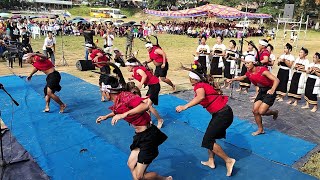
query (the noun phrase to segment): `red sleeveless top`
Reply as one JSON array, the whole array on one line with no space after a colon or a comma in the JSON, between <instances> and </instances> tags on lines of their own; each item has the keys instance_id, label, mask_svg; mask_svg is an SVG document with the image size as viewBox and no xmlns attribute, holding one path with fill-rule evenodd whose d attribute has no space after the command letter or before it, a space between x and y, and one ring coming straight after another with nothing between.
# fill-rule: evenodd
<instances>
[{"instance_id":1,"label":"red sleeveless top","mask_svg":"<svg viewBox=\"0 0 320 180\"><path fill-rule=\"evenodd\" d=\"M43 71L45 71L54 67L54 66L50 60L46 58L44 59L41 57L36 55L33 57L35 61L32 65L38 70Z\"/></svg>"},{"instance_id":2,"label":"red sleeveless top","mask_svg":"<svg viewBox=\"0 0 320 180\"><path fill-rule=\"evenodd\" d=\"M149 55L150 59L158 63L162 63L163 61L163 56L155 53L155 50L159 48L160 49L162 48L155 46L153 46L153 47L149 53ZM167 62L167 59L164 61Z\"/></svg>"},{"instance_id":3,"label":"red sleeveless top","mask_svg":"<svg viewBox=\"0 0 320 180\"><path fill-rule=\"evenodd\" d=\"M273 81L261 74L265 71L268 71L268 68L263 66L256 66L257 72L253 73L254 72L247 71L245 75L246 75L251 82L256 86L261 87L272 87L273 85Z\"/></svg>"},{"instance_id":4,"label":"red sleeveless top","mask_svg":"<svg viewBox=\"0 0 320 180\"><path fill-rule=\"evenodd\" d=\"M96 54L101 53L104 55L101 57L99 57L97 62L92 62L95 63L99 63L97 64L93 64L97 67L100 68L106 65L106 64L109 60L103 52L100 51L102 50L97 49L93 49L91 55L90 53L90 57L92 60L98 55Z\"/></svg>"},{"instance_id":5,"label":"red sleeveless top","mask_svg":"<svg viewBox=\"0 0 320 180\"><path fill-rule=\"evenodd\" d=\"M108 108L114 112L114 114L121 114L126 112L136 107L142 103L144 99L139 96L134 94L130 92L124 91L125 92L121 92L116 99L114 105ZM146 112L142 112L141 114L138 114L127 116L124 120L131 124L135 126L142 126L146 125L150 123L151 119L150 115Z\"/></svg>"},{"instance_id":6,"label":"red sleeveless top","mask_svg":"<svg viewBox=\"0 0 320 180\"><path fill-rule=\"evenodd\" d=\"M270 55L270 52L265 48L266 49L262 49L259 53L260 58L259 60L260 62L265 58L263 57L268 56L269 59ZM262 65L267 66L268 66L268 63L270 62L268 62Z\"/></svg>"},{"instance_id":7,"label":"red sleeveless top","mask_svg":"<svg viewBox=\"0 0 320 180\"><path fill-rule=\"evenodd\" d=\"M155 76L143 66L137 66L139 67L134 67L133 69L133 73L132 77L140 82L141 82L142 78L142 76L136 72L138 71L136 70L140 69L146 73L147 77L145 83L144 81L144 85L150 85L157 84L159 83L159 79Z\"/></svg>"},{"instance_id":8,"label":"red sleeveless top","mask_svg":"<svg viewBox=\"0 0 320 180\"><path fill-rule=\"evenodd\" d=\"M198 82L200 83L195 84L194 88L194 92L196 92L197 89L202 88L204 89L205 93L205 99L200 102L200 106L201 105L210 113L215 113L225 107L228 101L228 98L229 97L218 94L218 93L210 84L202 82ZM195 93L195 98L197 96Z\"/></svg>"}]
</instances>

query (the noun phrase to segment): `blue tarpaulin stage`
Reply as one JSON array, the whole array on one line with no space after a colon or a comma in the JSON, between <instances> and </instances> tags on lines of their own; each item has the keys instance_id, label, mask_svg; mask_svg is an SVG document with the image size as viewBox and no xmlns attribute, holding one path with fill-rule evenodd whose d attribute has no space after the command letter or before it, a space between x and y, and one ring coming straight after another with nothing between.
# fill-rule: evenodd
<instances>
[{"instance_id":1,"label":"blue tarpaulin stage","mask_svg":"<svg viewBox=\"0 0 320 180\"><path fill-rule=\"evenodd\" d=\"M59 107L52 101L50 113L42 113L45 103L43 97L43 88L45 84L45 76L34 76L31 82L26 82L24 78L13 76L0 77L0 81L11 95L20 103L19 107L12 106L6 94L0 93L0 99L7 99L0 107L2 111L2 117L6 124L10 124L13 108L13 126L11 131L24 148L29 152L43 170L53 179L131 179L131 175L126 163L130 151L129 146L132 142L133 130L127 123L121 121L115 126L111 126L110 121L105 121L99 125L95 123L97 116L108 114L111 102L100 102L100 93L98 87L71 75L62 73L62 90L58 94L67 105L66 113L58 114ZM232 179L316 179L291 168L292 164L297 161L315 147L313 143L300 139L288 136L274 130L266 130L266 135L252 137L251 132L257 127L248 121L235 118L233 124L228 130L226 139L218 142L225 149L226 153L237 160ZM175 112L175 106L186 102L172 95L162 95L157 109L166 122L162 130L170 137L160 148L160 154L148 169L155 171L164 176L172 175L174 179L225 179L226 170L224 162L216 157L216 169L212 170L201 165L199 161L207 159L207 151L200 147L204 132L211 117L202 107L197 106L179 114Z\"/></svg>"}]
</instances>

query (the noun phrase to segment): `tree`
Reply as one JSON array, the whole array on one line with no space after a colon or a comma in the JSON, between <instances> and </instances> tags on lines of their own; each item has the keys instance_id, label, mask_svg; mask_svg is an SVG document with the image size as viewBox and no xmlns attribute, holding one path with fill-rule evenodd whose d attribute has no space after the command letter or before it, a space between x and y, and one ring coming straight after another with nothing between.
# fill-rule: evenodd
<instances>
[{"instance_id":1,"label":"tree","mask_svg":"<svg viewBox=\"0 0 320 180\"><path fill-rule=\"evenodd\" d=\"M151 9L162 9L167 10L166 7L170 7L176 5L177 0L148 0L148 8Z\"/></svg>"}]
</instances>

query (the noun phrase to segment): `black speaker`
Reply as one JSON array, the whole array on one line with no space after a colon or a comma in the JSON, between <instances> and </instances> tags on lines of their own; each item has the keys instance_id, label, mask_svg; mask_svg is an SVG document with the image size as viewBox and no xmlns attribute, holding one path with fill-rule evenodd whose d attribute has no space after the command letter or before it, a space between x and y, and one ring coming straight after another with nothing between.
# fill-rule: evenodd
<instances>
[{"instance_id":1,"label":"black speaker","mask_svg":"<svg viewBox=\"0 0 320 180\"><path fill-rule=\"evenodd\" d=\"M79 60L76 62L76 66L78 70L83 71L91 70L95 70L95 66L93 64L91 60Z\"/></svg>"}]
</instances>

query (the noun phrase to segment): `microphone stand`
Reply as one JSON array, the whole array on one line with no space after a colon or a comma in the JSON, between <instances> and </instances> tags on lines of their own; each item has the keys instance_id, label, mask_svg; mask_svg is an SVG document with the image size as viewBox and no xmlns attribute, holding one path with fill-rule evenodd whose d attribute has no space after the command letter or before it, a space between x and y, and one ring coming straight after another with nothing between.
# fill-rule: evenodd
<instances>
[{"instance_id":1,"label":"microphone stand","mask_svg":"<svg viewBox=\"0 0 320 180\"><path fill-rule=\"evenodd\" d=\"M2 171L1 178L2 180L4 175L3 173L5 172L5 168L9 166L10 165L21 162L28 161L29 159L20 160L12 162L7 162L4 157L3 148L3 136L5 132L3 134L2 131L3 130L1 126L0 127L0 140L1 152L1 156L0 167L2 167ZM13 98L6 90L2 84L0 82L0 89L2 89L10 98L13 103L17 106L19 106L18 102L15 100Z\"/></svg>"}]
</instances>

